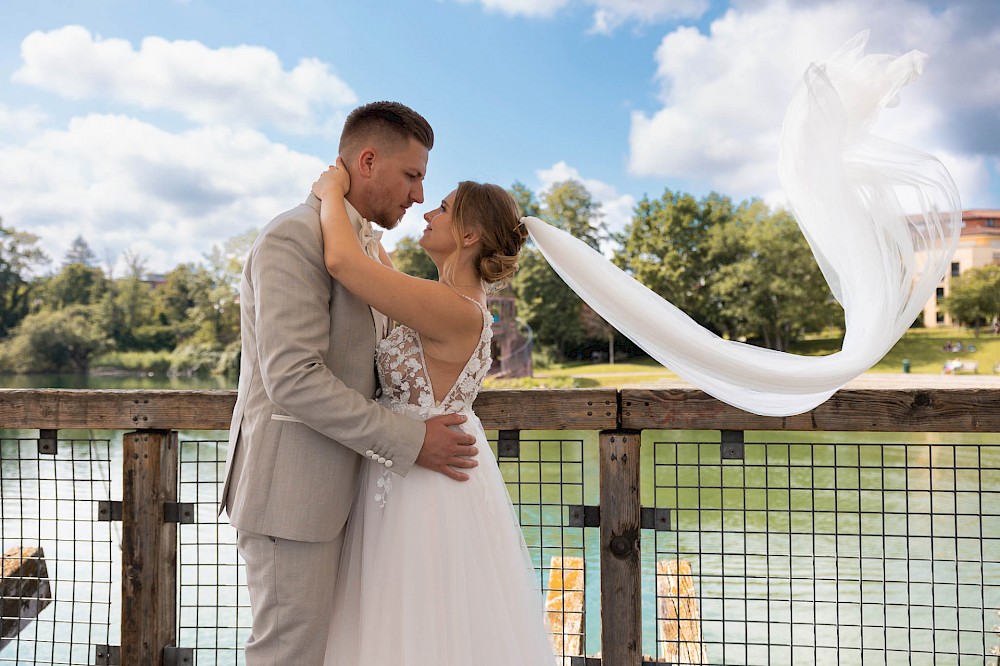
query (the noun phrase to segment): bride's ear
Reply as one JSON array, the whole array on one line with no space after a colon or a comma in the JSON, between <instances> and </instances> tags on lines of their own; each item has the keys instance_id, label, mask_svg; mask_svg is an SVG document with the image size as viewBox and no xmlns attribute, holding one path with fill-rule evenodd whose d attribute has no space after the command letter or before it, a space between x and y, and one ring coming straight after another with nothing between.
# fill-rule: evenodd
<instances>
[{"instance_id":1,"label":"bride's ear","mask_svg":"<svg viewBox=\"0 0 1000 666\"><path fill-rule=\"evenodd\" d=\"M463 237L463 247L470 247L477 243L480 239L480 235L478 231L474 230L467 230Z\"/></svg>"}]
</instances>

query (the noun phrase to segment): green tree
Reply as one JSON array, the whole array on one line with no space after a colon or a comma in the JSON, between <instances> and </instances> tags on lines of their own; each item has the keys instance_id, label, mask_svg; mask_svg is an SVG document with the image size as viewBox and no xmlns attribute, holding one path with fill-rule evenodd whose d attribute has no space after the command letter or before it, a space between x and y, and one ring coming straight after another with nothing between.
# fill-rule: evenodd
<instances>
[{"instance_id":1,"label":"green tree","mask_svg":"<svg viewBox=\"0 0 1000 666\"><path fill-rule=\"evenodd\" d=\"M96 255L82 236L78 235L72 242L63 260L63 265L80 264L91 268L96 267Z\"/></svg>"},{"instance_id":2,"label":"green tree","mask_svg":"<svg viewBox=\"0 0 1000 666\"><path fill-rule=\"evenodd\" d=\"M257 229L251 229L246 232L230 237L221 246L214 245L211 252L205 256L209 284L206 291L199 293L200 297L191 313L199 325L192 342L222 349L240 340L240 329L239 287L244 263L257 235Z\"/></svg>"},{"instance_id":3,"label":"green tree","mask_svg":"<svg viewBox=\"0 0 1000 666\"><path fill-rule=\"evenodd\" d=\"M212 289L212 279L207 269L200 265L187 263L179 265L165 275L165 282L152 292L154 326L169 332L172 339L172 346L185 342L193 337L201 324L196 319L199 305L210 302L210 293Z\"/></svg>"},{"instance_id":4,"label":"green tree","mask_svg":"<svg viewBox=\"0 0 1000 666\"><path fill-rule=\"evenodd\" d=\"M710 260L709 233L714 226L725 224L732 216L732 204L726 198L713 194L700 203L688 194L676 193L667 189L659 199L652 200L645 196L636 206L632 220L621 235L622 251L615 259L616 264L650 289L668 300L704 326L710 321L708 296L705 287L710 272L715 269Z\"/></svg>"},{"instance_id":5,"label":"green tree","mask_svg":"<svg viewBox=\"0 0 1000 666\"><path fill-rule=\"evenodd\" d=\"M985 323L990 323L1000 316L1000 265L988 265L968 270L952 280L950 292L941 305L955 320L975 327L975 335L978 337L980 326Z\"/></svg>"},{"instance_id":6,"label":"green tree","mask_svg":"<svg viewBox=\"0 0 1000 666\"><path fill-rule=\"evenodd\" d=\"M604 331L585 325L582 300L568 287L537 250L530 245L522 252L517 273L512 284L517 300L518 314L533 330L535 344L560 356L579 358L584 345L596 335L605 345L608 339ZM520 183L515 183L511 192L524 213L537 216L577 237L596 249L605 238L600 207L581 183L570 180L555 185L542 195L541 206L537 203L532 192Z\"/></svg>"},{"instance_id":7,"label":"green tree","mask_svg":"<svg viewBox=\"0 0 1000 666\"><path fill-rule=\"evenodd\" d=\"M151 295L151 288L144 280L146 272L145 261L139 254L127 250L124 256L126 267L126 277L110 282L110 287L101 302L102 315L105 328L118 350L161 349L166 347L169 340L156 329L154 319L154 307Z\"/></svg>"},{"instance_id":8,"label":"green tree","mask_svg":"<svg viewBox=\"0 0 1000 666\"><path fill-rule=\"evenodd\" d=\"M42 311L28 315L14 331L10 339L6 341L0 354L2 365L15 372L27 373L86 372L91 358L108 347L109 341L98 322L99 318L94 311L95 306L71 305L58 311Z\"/></svg>"},{"instance_id":9,"label":"green tree","mask_svg":"<svg viewBox=\"0 0 1000 666\"><path fill-rule=\"evenodd\" d=\"M38 237L32 234L4 226L0 217L0 339L5 338L10 332L28 313L34 285L29 276L31 270L47 262L49 258L37 247Z\"/></svg>"},{"instance_id":10,"label":"green tree","mask_svg":"<svg viewBox=\"0 0 1000 666\"><path fill-rule=\"evenodd\" d=\"M585 338L580 319L582 302L552 269L539 250L530 247L522 250L519 261L519 268L511 284L516 295L519 318L525 321L533 331L535 343L544 348L548 348L560 357L575 355Z\"/></svg>"},{"instance_id":11,"label":"green tree","mask_svg":"<svg viewBox=\"0 0 1000 666\"><path fill-rule=\"evenodd\" d=\"M64 265L60 271L42 282L40 293L45 306L51 309L61 309L75 304L84 305L89 305L101 302L110 287L110 282L100 268L89 266L83 263L75 262Z\"/></svg>"},{"instance_id":12,"label":"green tree","mask_svg":"<svg viewBox=\"0 0 1000 666\"><path fill-rule=\"evenodd\" d=\"M516 181L508 191L515 200L517 204L522 216L528 216L539 217L541 214L541 207L534 193L522 183L520 181Z\"/></svg>"},{"instance_id":13,"label":"green tree","mask_svg":"<svg viewBox=\"0 0 1000 666\"><path fill-rule=\"evenodd\" d=\"M425 279L434 280L438 278L437 268L432 260L413 237L405 236L397 242L391 256L396 269L407 274Z\"/></svg>"},{"instance_id":14,"label":"green tree","mask_svg":"<svg viewBox=\"0 0 1000 666\"><path fill-rule=\"evenodd\" d=\"M842 322L842 311L833 298L805 239L791 214L784 211L773 212L762 202L754 200L741 205L734 216L712 228L709 258L716 267L706 278L706 288L712 307L708 318L715 327L732 338L751 338L760 340L764 346L777 350L784 350L804 333Z\"/></svg>"},{"instance_id":15,"label":"green tree","mask_svg":"<svg viewBox=\"0 0 1000 666\"><path fill-rule=\"evenodd\" d=\"M602 220L603 216L599 203L594 201L592 196L583 184L575 180L567 180L553 185L543 196L544 206L542 214L546 220L586 243L596 250L600 250L600 243L608 236Z\"/></svg>"}]
</instances>

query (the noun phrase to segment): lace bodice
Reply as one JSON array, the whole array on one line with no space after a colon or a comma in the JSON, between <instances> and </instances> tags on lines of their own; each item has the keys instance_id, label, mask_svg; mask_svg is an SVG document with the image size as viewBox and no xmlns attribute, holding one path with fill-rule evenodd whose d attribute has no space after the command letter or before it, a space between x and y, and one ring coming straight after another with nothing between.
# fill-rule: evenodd
<instances>
[{"instance_id":1,"label":"lace bodice","mask_svg":"<svg viewBox=\"0 0 1000 666\"><path fill-rule=\"evenodd\" d=\"M432 383L427 368L420 334L411 328L401 325L392 330L379 344L376 351L376 363L383 393L381 401L397 411L416 411L425 417L434 413L457 412L470 409L480 390L483 380L491 367L492 316L488 310L479 303L470 298L483 312L483 325L478 344L448 392L438 404L435 400Z\"/></svg>"}]
</instances>

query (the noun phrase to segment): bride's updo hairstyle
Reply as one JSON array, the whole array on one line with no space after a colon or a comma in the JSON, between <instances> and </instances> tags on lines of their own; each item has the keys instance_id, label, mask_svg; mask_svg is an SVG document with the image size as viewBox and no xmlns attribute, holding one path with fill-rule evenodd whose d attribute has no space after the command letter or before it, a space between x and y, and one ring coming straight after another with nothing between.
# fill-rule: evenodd
<instances>
[{"instance_id":1,"label":"bride's updo hairstyle","mask_svg":"<svg viewBox=\"0 0 1000 666\"><path fill-rule=\"evenodd\" d=\"M443 274L449 282L458 258L466 230L470 228L477 230L480 236L480 252L476 268L485 288L492 293L508 285L518 266L518 256L528 237L527 229L520 221L520 215L516 201L508 192L498 185L471 181L464 181L458 184L452 214L452 232L456 242L456 249L444 263Z\"/></svg>"}]
</instances>

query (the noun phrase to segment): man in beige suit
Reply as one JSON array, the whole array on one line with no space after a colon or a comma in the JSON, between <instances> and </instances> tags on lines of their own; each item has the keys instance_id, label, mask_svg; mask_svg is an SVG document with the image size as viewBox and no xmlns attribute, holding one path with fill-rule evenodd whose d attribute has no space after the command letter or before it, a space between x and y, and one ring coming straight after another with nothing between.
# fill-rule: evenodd
<instances>
[{"instance_id":1,"label":"man in beige suit","mask_svg":"<svg viewBox=\"0 0 1000 666\"><path fill-rule=\"evenodd\" d=\"M232 419L225 481L220 505L238 531L238 550L246 562L253 623L245 654L248 666L276 665L321 666L325 650L345 525L355 493L357 473L364 455L403 476L416 463L461 481L468 477L457 468L473 468L474 437L450 428L466 419L452 414L420 422L391 412L373 401L377 387L374 359L375 346L387 329L385 317L351 294L328 275L323 258L318 199L311 194L305 203L278 216L262 230L246 261L240 287L242 352L238 397ZM370 254L378 256L379 245L368 220L392 229L412 203L423 202L422 182L434 134L425 119L400 103L378 102L355 109L346 120L339 151L351 175L348 212Z\"/></svg>"}]
</instances>

